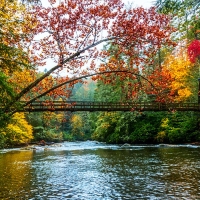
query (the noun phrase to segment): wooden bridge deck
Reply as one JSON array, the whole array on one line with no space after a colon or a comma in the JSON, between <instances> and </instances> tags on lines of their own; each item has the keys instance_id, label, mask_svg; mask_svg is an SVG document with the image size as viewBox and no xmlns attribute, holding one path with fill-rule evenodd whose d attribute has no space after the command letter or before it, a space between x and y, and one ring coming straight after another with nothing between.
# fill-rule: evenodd
<instances>
[{"instance_id":1,"label":"wooden bridge deck","mask_svg":"<svg viewBox=\"0 0 200 200\"><path fill-rule=\"evenodd\" d=\"M114 103L90 101L56 101L48 102L48 103L44 101L38 101L30 104L22 109L18 110L21 112L33 112L54 111L72 111L70 112L79 111L174 111L200 111L200 104L196 103L168 103L166 104L154 102L152 103L143 103L125 102L127 103L120 102Z\"/></svg>"}]
</instances>

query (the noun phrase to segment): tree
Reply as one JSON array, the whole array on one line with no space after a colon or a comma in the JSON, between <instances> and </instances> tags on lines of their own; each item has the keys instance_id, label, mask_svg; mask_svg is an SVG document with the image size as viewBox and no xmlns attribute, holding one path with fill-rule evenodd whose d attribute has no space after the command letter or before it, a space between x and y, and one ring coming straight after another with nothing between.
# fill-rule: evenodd
<instances>
[{"instance_id":1,"label":"tree","mask_svg":"<svg viewBox=\"0 0 200 200\"><path fill-rule=\"evenodd\" d=\"M83 1L79 0L74 3L74 1L63 1L58 5L54 1L50 1L50 6L45 8L41 6L35 6L31 11L28 19L32 27L26 26L24 31L29 30L36 35L41 34L43 37L38 40L32 40L31 49L29 49L30 61L36 65L43 65L46 58L51 58L55 61L55 66L29 85L20 91L9 105L5 107L6 112L13 103L18 101L28 92L37 87L42 80L50 81L47 77L53 73L58 75L63 70L68 73L66 76L54 81L54 85L59 85L67 83L72 79L71 76L76 77L86 76L92 73L98 73L109 69L95 67L94 61L101 57L107 56L108 52L103 52L94 47L109 41L119 46L120 52L122 52L128 57L135 57L131 60L135 63L142 63L143 67L150 60L146 58L151 54L155 54L161 44L171 45L170 36L171 29L168 17L164 15L157 14L155 9L146 10L142 8L133 9L128 11L124 9L123 4L118 0L106 1ZM124 67L123 62L113 68L117 69L136 72L131 68ZM39 94L29 101L30 102L48 93L45 92ZM140 59L137 53L142 51L147 56ZM62 90L53 91L54 87L51 91L58 96ZM88 67L83 67L87 65Z\"/></svg>"},{"instance_id":2,"label":"tree","mask_svg":"<svg viewBox=\"0 0 200 200\"><path fill-rule=\"evenodd\" d=\"M5 141L5 143L12 146L12 145L25 144L31 141L32 138L33 140L32 130L32 126L27 123L24 113L15 113L12 118L10 122L5 128L1 128L0 131L0 132L3 136L3 138Z\"/></svg>"},{"instance_id":3,"label":"tree","mask_svg":"<svg viewBox=\"0 0 200 200\"><path fill-rule=\"evenodd\" d=\"M200 20L199 18L200 4L198 0L157 0L155 3L156 6L158 11L162 13L172 15L172 22L174 26L178 29L178 31L175 37L181 38L185 38L190 39L199 38Z\"/></svg>"},{"instance_id":4,"label":"tree","mask_svg":"<svg viewBox=\"0 0 200 200\"><path fill-rule=\"evenodd\" d=\"M80 140L82 139L84 134L83 131L83 120L81 116L82 115L74 114L73 115L71 119L71 123L72 129L71 131L74 139L75 138L76 140Z\"/></svg>"},{"instance_id":5,"label":"tree","mask_svg":"<svg viewBox=\"0 0 200 200\"><path fill-rule=\"evenodd\" d=\"M89 78L89 79L86 80L76 84L72 89L72 96L71 94L72 99L74 99L78 101L85 101L83 100L89 101L93 101L94 99L94 93L96 86L96 82Z\"/></svg>"},{"instance_id":6,"label":"tree","mask_svg":"<svg viewBox=\"0 0 200 200\"><path fill-rule=\"evenodd\" d=\"M28 38L26 35L31 32L25 32L24 28L27 24L27 20L24 20L24 15L26 12L26 8L16 0L9 1L3 0L0 3L0 86L1 90L0 95L1 102L0 121L0 127L5 127L5 123L9 121L10 115L9 117L9 112L5 112L1 107L5 107L12 102L15 97L17 93L17 83L12 82L11 77L13 73L32 68L32 66L29 61L28 52L25 51L25 43L32 39L30 33ZM13 108L19 106L19 103L16 102L16 104L13 104Z\"/></svg>"},{"instance_id":7,"label":"tree","mask_svg":"<svg viewBox=\"0 0 200 200\"><path fill-rule=\"evenodd\" d=\"M28 56L28 52L24 51L24 44L29 41L28 37L27 36L28 33L30 33L27 29L26 32L24 28L27 24L27 21L23 19L25 18L24 13L26 13L26 8L15 0L10 1L2 0L0 3L0 17L1 15L0 22L0 50L1 72L4 72L11 73L16 70L21 70L22 68L26 68L31 66L29 62ZM32 39L30 34L29 34L30 40Z\"/></svg>"},{"instance_id":8,"label":"tree","mask_svg":"<svg viewBox=\"0 0 200 200\"><path fill-rule=\"evenodd\" d=\"M187 50L183 47L180 47L176 49L176 51L172 53L174 54L169 54L165 59L162 65L162 69L163 71L167 71L170 77L171 77L171 81L168 83L170 91L171 98L173 98L175 102L185 101L189 99L191 97L198 96L193 92L196 92L195 88L197 88L197 78L195 75L194 71L197 70L195 66L191 63L187 54Z\"/></svg>"},{"instance_id":9,"label":"tree","mask_svg":"<svg viewBox=\"0 0 200 200\"><path fill-rule=\"evenodd\" d=\"M199 5L199 1L193 0L177 0L179 1L171 0L157 0L155 4L159 12L167 14L172 16L172 23L175 28L176 26L177 32L176 37L178 40L178 49L174 52L170 52L173 54L171 59L175 61L176 59L176 67L181 67L181 60L183 61L181 70L179 72L179 77L182 76L185 80L190 77L187 82L187 84L190 89L186 91L182 90L182 93L189 94L193 93L197 93L196 89L197 85L192 81L195 77L197 83L198 59L200 52L200 45L198 39L199 39L200 27L199 12L200 10ZM184 78L181 74L182 72L186 74ZM177 82L178 77L175 81L178 88ZM189 53L186 56L186 50ZM195 62L195 66L191 64ZM184 51L184 56L182 55ZM178 75L175 72L176 76ZM181 51L178 53L176 52ZM177 70L174 68L175 71ZM180 89L179 93L181 92ZM176 55L179 54L179 56ZM173 74L172 75L174 78Z\"/></svg>"},{"instance_id":10,"label":"tree","mask_svg":"<svg viewBox=\"0 0 200 200\"><path fill-rule=\"evenodd\" d=\"M194 40L189 44L188 49L188 55L191 62L194 63L198 62L198 60L200 57L200 41L198 40Z\"/></svg>"}]
</instances>

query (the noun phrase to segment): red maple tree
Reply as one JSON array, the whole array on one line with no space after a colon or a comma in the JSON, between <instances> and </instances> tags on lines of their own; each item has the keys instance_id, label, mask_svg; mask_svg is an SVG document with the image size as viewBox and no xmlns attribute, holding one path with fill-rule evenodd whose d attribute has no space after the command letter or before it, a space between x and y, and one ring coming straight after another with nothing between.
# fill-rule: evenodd
<instances>
[{"instance_id":1,"label":"red maple tree","mask_svg":"<svg viewBox=\"0 0 200 200\"><path fill-rule=\"evenodd\" d=\"M39 5L32 8L29 14L30 26L25 27L36 36L31 42L29 50L30 61L38 67L45 64L46 59L51 59L56 65L50 69L18 94L14 100L17 101L30 91L35 91L35 96L28 102L31 102L49 93L57 98L60 94L68 96L70 94L63 92L65 88L59 89L61 86L66 88L65 84L69 83L73 84L82 78L89 76L113 71L118 76L125 77L128 72L130 77L134 79L140 75L145 75L145 71L152 62L154 56L163 45L174 45L169 36L173 30L170 24L170 17L156 12L155 8L145 9L140 7L127 10L124 5L120 0L63 0L58 4L55 0L49 0L49 5L45 7ZM99 60L105 60L110 56L110 52L97 47L106 43L119 47L115 54L116 59L122 54L124 58L117 62L114 61L112 65L99 65ZM48 78L51 74L55 80ZM43 86L48 84L48 88Z\"/></svg>"}]
</instances>

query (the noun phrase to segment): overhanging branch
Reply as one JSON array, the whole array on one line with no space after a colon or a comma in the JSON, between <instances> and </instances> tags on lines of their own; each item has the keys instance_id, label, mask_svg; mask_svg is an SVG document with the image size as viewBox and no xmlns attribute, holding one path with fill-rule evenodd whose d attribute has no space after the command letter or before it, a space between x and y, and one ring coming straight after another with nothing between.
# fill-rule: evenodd
<instances>
[{"instance_id":1,"label":"overhanging branch","mask_svg":"<svg viewBox=\"0 0 200 200\"><path fill-rule=\"evenodd\" d=\"M66 84L68 84L78 80L93 76L98 75L112 73L125 73L135 75L135 76L143 78L145 80L150 83L150 84L154 89L155 87L148 79L143 76L139 74L134 73L130 71L124 70L118 70L114 71L109 71L99 72L95 73L82 76L75 78L72 79L64 82L60 84L55 86L41 94L27 102L22 106L25 106L35 101L35 100L40 98L44 96L50 92Z\"/></svg>"},{"instance_id":2,"label":"overhanging branch","mask_svg":"<svg viewBox=\"0 0 200 200\"><path fill-rule=\"evenodd\" d=\"M92 44L85 48L75 53L69 57L64 60L62 64L59 64L55 66L48 71L40 77L35 81L25 88L17 95L13 99L4 109L4 112L10 108L8 107L10 107L20 99L20 98L34 87L45 78L47 77L56 70L60 68L64 64L77 57L81 54L89 49L90 49L104 42L109 41L117 38L115 37L109 37L111 38L107 38L100 40L97 42L93 44Z\"/></svg>"}]
</instances>

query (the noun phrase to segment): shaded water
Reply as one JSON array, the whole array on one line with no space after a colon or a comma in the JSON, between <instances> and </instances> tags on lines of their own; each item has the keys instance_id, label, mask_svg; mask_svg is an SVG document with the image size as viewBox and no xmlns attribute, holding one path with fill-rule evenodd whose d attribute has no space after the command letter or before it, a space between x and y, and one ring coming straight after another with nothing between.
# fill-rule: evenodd
<instances>
[{"instance_id":1,"label":"shaded water","mask_svg":"<svg viewBox=\"0 0 200 200\"><path fill-rule=\"evenodd\" d=\"M195 200L200 199L200 147L190 146L173 146L169 147L153 146L132 146L124 148L114 145L108 145L92 142L65 142L59 147L39 148L33 151L12 150L0 151L0 199L20 199L49 200L53 199L92 200L97 200L102 199L109 200L114 199L118 200L133 199L182 199Z\"/></svg>"}]
</instances>

